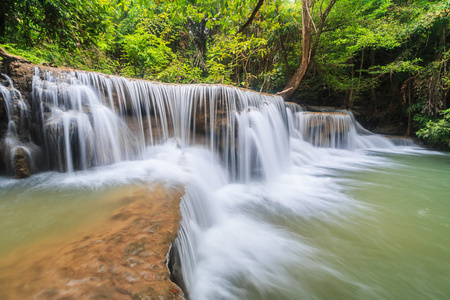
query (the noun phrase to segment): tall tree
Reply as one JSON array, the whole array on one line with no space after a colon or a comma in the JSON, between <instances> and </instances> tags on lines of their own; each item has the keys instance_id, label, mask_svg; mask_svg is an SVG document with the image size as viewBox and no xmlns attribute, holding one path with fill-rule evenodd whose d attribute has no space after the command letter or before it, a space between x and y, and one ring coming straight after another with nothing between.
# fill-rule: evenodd
<instances>
[{"instance_id":1,"label":"tall tree","mask_svg":"<svg viewBox=\"0 0 450 300\"><path fill-rule=\"evenodd\" d=\"M302 0L302 31L303 43L301 63L294 74L291 78L283 91L278 93L287 101L298 88L306 73L316 52L321 34L322 34L326 19L337 0L331 0L324 11L320 13L319 25L316 27L311 15L311 0ZM316 33L316 37L312 45L312 33L313 27Z\"/></svg>"}]
</instances>

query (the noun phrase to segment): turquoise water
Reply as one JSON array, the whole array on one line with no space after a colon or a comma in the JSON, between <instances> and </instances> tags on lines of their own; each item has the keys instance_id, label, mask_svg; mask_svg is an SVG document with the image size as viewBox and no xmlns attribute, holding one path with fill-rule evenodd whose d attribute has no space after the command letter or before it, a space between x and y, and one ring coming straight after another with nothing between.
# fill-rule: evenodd
<instances>
[{"instance_id":1,"label":"turquoise water","mask_svg":"<svg viewBox=\"0 0 450 300\"><path fill-rule=\"evenodd\" d=\"M446 155L411 155L392 154L384 156L390 160L388 166L371 168L363 171L346 173L342 175L352 181L344 184L349 187L348 194L362 203L368 210L358 215L355 221L347 223L345 232L352 232L349 237L343 236L338 239L338 244L329 241L323 246L336 249L336 253L350 274L369 286L374 292L373 298L388 299L448 299L450 293L450 157Z\"/></svg>"},{"instance_id":2,"label":"turquoise water","mask_svg":"<svg viewBox=\"0 0 450 300\"><path fill-rule=\"evenodd\" d=\"M293 257L294 261L285 274L290 284L267 289L264 293L254 285L244 285L251 293L243 298L256 299L450 299L450 156L438 154L390 154L373 152L368 154L382 163L362 168L344 168L336 167L326 170L326 175L338 182L337 191L353 201L349 210L339 213L301 216L280 211L275 213L265 209L260 209L260 219L278 226L288 233L305 248L299 249Z\"/></svg>"}]
</instances>

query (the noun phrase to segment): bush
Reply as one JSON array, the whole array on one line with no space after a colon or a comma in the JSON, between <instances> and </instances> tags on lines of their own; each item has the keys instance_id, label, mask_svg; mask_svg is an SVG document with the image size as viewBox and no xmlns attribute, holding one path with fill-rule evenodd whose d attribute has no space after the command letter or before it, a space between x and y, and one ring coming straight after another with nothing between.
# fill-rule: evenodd
<instances>
[{"instance_id":1,"label":"bush","mask_svg":"<svg viewBox=\"0 0 450 300\"><path fill-rule=\"evenodd\" d=\"M416 133L418 137L422 139L427 143L432 144L438 146L442 146L446 148L450 148L450 109L448 109L440 112L440 117L433 120L426 121L425 127L421 129Z\"/></svg>"}]
</instances>

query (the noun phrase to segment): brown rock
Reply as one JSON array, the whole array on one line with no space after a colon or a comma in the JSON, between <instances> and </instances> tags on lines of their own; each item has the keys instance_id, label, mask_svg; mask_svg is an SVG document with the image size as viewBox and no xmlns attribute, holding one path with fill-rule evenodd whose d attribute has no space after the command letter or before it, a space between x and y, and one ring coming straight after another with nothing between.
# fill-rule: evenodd
<instances>
[{"instance_id":1,"label":"brown rock","mask_svg":"<svg viewBox=\"0 0 450 300\"><path fill-rule=\"evenodd\" d=\"M181 217L179 202L183 192L181 188L175 189L156 185L152 190L145 188L136 189L132 194L132 201L127 197L125 206L112 213L100 226L92 226L74 234L69 234L64 243L55 246L55 241L28 246L26 250L18 251L0 260L0 299L10 300L15 299L184 299L182 290L169 280L169 271L166 265L166 256L171 244L176 238Z\"/></svg>"},{"instance_id":2,"label":"brown rock","mask_svg":"<svg viewBox=\"0 0 450 300\"><path fill-rule=\"evenodd\" d=\"M13 154L12 165L13 163L14 173L16 178L26 178L31 176L30 162L29 161L28 154L24 148L20 147L17 147Z\"/></svg>"}]
</instances>

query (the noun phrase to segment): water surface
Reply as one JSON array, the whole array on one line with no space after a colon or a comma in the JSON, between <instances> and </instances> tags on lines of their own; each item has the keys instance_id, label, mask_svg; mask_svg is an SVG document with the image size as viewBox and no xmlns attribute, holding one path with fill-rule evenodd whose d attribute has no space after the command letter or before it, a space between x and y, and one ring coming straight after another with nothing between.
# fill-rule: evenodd
<instances>
[{"instance_id":1,"label":"water surface","mask_svg":"<svg viewBox=\"0 0 450 300\"><path fill-rule=\"evenodd\" d=\"M121 204L133 184L147 184L155 180L186 185L185 208L199 224L185 217L195 234L185 237L193 246L195 254L191 272L190 285L192 299L446 299L450 293L450 205L449 201L450 155L408 148L385 151L358 151L318 149L311 153L306 163L294 163L282 173L275 174L270 181L258 180L242 183L229 181L227 171L208 150L200 148L181 149L171 142L160 147L151 148L145 160L122 163L72 174L45 173L20 181L1 178L0 217L0 256L46 238L56 238L87 224L93 224Z\"/></svg>"}]
</instances>

